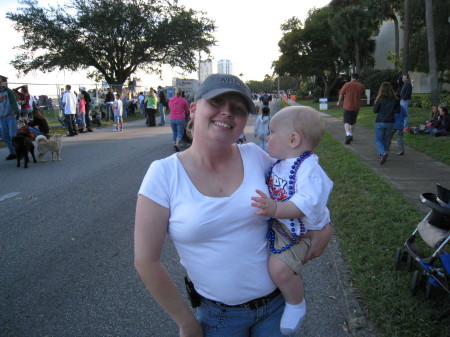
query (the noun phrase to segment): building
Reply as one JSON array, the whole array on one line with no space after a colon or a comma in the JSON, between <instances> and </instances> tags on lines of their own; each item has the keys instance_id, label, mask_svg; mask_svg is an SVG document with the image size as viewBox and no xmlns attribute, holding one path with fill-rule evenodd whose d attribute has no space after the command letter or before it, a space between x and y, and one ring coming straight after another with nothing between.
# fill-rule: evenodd
<instances>
[{"instance_id":1,"label":"building","mask_svg":"<svg viewBox=\"0 0 450 337\"><path fill-rule=\"evenodd\" d=\"M232 67L232 63L230 60L222 59L223 60L219 60L218 63L217 73L224 74L232 74L233 72Z\"/></svg>"},{"instance_id":2,"label":"building","mask_svg":"<svg viewBox=\"0 0 450 337\"><path fill-rule=\"evenodd\" d=\"M188 79L176 78L175 76L172 80L172 86L175 88L180 88L182 89L184 93L184 97L187 99L189 103L193 102L195 95L195 93L199 86L199 81L195 79Z\"/></svg>"},{"instance_id":3,"label":"building","mask_svg":"<svg viewBox=\"0 0 450 337\"><path fill-rule=\"evenodd\" d=\"M201 84L206 78L207 77L213 73L212 70L212 61L209 59L202 61L199 62L199 80Z\"/></svg>"}]
</instances>

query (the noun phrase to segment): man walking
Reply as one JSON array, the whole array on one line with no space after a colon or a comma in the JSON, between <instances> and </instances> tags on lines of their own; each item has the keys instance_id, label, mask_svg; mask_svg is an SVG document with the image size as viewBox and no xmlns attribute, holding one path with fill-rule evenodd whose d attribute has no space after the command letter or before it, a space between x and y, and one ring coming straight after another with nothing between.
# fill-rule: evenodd
<instances>
[{"instance_id":1,"label":"man walking","mask_svg":"<svg viewBox=\"0 0 450 337\"><path fill-rule=\"evenodd\" d=\"M67 84L65 88L66 90L62 98L62 102L64 109L65 119L68 129L69 134L67 136L71 137L72 136L78 135L75 120L76 109L77 103L77 99L74 93L71 92L71 86Z\"/></svg>"},{"instance_id":2,"label":"man walking","mask_svg":"<svg viewBox=\"0 0 450 337\"><path fill-rule=\"evenodd\" d=\"M351 81L346 83L339 92L339 96L337 104L338 107L343 99L344 101L343 106L344 110L343 112L344 128L346 133L346 137L345 144L349 144L353 139L353 133L356 126L356 122L359 111L361 104L361 98L365 92L365 87L362 83L358 81L359 76L356 73L351 75Z\"/></svg>"},{"instance_id":3,"label":"man walking","mask_svg":"<svg viewBox=\"0 0 450 337\"><path fill-rule=\"evenodd\" d=\"M158 104L158 108L160 116L160 121L159 125L162 126L166 125L165 124L165 110L168 104L166 95L164 91L161 86L158 86L157 91L158 89L158 96L159 100Z\"/></svg>"},{"instance_id":4,"label":"man walking","mask_svg":"<svg viewBox=\"0 0 450 337\"><path fill-rule=\"evenodd\" d=\"M404 74L402 80L403 80L403 84L400 91L400 107L402 111L402 115L404 116L403 132L407 132L408 130L409 105L410 105L411 98L412 92L412 85L410 81L410 78L408 74Z\"/></svg>"},{"instance_id":5,"label":"man walking","mask_svg":"<svg viewBox=\"0 0 450 337\"><path fill-rule=\"evenodd\" d=\"M11 160L16 159L16 155L14 147L12 144L12 139L17 133L17 126L16 117L19 113L18 105L14 94L12 90L5 86L3 86L3 80L0 76L0 118L1 134L4 141L7 146L10 153L6 158L6 160Z\"/></svg>"}]
</instances>

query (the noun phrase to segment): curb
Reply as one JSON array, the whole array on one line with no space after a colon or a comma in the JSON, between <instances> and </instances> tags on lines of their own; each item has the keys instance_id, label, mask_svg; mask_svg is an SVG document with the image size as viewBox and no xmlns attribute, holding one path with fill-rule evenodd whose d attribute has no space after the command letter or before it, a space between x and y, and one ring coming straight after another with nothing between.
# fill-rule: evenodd
<instances>
[{"instance_id":1,"label":"curb","mask_svg":"<svg viewBox=\"0 0 450 337\"><path fill-rule=\"evenodd\" d=\"M362 307L357 298L357 290L351 285L350 274L341 253L341 249L336 237L334 235L328 244L327 249L331 255L332 264L337 276L339 288L343 297L346 309L345 315L350 334L356 337L376 337L375 331L366 317L366 315Z\"/></svg>"}]
</instances>

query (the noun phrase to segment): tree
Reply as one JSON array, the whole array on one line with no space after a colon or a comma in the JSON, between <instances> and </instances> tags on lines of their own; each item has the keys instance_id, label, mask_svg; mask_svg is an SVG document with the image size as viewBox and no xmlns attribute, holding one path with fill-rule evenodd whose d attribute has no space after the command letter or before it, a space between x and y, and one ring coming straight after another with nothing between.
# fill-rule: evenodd
<instances>
[{"instance_id":1,"label":"tree","mask_svg":"<svg viewBox=\"0 0 450 337\"><path fill-rule=\"evenodd\" d=\"M432 74L429 65L429 49L423 47L428 45L428 28L428 24L426 20L427 13L426 9L425 2L421 0L414 0L411 12L410 53L409 61L410 63L410 70ZM450 23L448 19L450 14L448 4L448 0L432 0L432 13L428 10L428 14L432 15L434 36L435 44L434 42L437 68L437 72L442 74L450 69L450 57L448 57L448 47L450 44Z\"/></svg>"},{"instance_id":2,"label":"tree","mask_svg":"<svg viewBox=\"0 0 450 337\"><path fill-rule=\"evenodd\" d=\"M411 25L410 20L411 16L410 12L411 8L410 4L410 0L404 0L404 13L403 36L403 43L402 66L402 73L406 75L409 71L409 50L410 28Z\"/></svg>"},{"instance_id":3,"label":"tree","mask_svg":"<svg viewBox=\"0 0 450 337\"><path fill-rule=\"evenodd\" d=\"M305 21L304 25L296 18L290 19L280 27L284 32L283 36L279 43L280 50L282 54L274 64L276 73L282 76L287 75L295 77L299 80L303 78L313 82L315 77L320 81L323 97L329 97L330 92L337 83L339 73L347 66L339 56L341 50L334 45L331 39L332 32L328 22L330 11L330 7L325 7L311 10L308 17Z\"/></svg>"},{"instance_id":4,"label":"tree","mask_svg":"<svg viewBox=\"0 0 450 337\"><path fill-rule=\"evenodd\" d=\"M428 41L428 52L429 66L431 78L430 79L431 93L431 97L432 105L438 105L439 101L438 89L437 66L435 46L435 40L433 18L433 0L425 0L426 14L427 39Z\"/></svg>"},{"instance_id":5,"label":"tree","mask_svg":"<svg viewBox=\"0 0 450 337\"><path fill-rule=\"evenodd\" d=\"M399 24L397 16L401 11L401 2L398 0L380 0L376 1L370 0L366 0L365 4L368 8L370 13L372 13L377 19L379 27L386 20L394 22L394 54L398 57L400 53Z\"/></svg>"},{"instance_id":6,"label":"tree","mask_svg":"<svg viewBox=\"0 0 450 337\"><path fill-rule=\"evenodd\" d=\"M166 64L191 72L197 69L196 55L199 51L210 52L209 48L216 42L212 34L216 27L214 22L202 16L203 12L199 12L177 5L177 0L72 0L68 5L44 8L39 7L36 0L18 0L22 6L15 12L10 12L5 16L13 21L16 30L22 32L23 44L18 47L21 52L11 63L17 70L26 74L33 70L48 72L58 69L75 71L85 69L89 70L88 77L97 79L104 79L111 84L123 84L129 76L139 70L149 73L161 73L161 65Z\"/></svg>"},{"instance_id":7,"label":"tree","mask_svg":"<svg viewBox=\"0 0 450 337\"><path fill-rule=\"evenodd\" d=\"M375 15L364 5L364 1L338 1L334 0L330 4L331 9L330 14L330 23L333 41L335 45L341 48L340 54L345 60L349 60L353 67L353 72L359 73L364 71L369 67L373 65L373 53L375 44L372 38L378 30L379 25Z\"/></svg>"}]
</instances>

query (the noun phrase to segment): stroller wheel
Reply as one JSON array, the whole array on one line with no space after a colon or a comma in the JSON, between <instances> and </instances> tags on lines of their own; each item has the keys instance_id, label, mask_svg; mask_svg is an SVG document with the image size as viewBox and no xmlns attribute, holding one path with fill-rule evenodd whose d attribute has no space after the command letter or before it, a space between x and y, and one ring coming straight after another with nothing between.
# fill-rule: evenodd
<instances>
[{"instance_id":1,"label":"stroller wheel","mask_svg":"<svg viewBox=\"0 0 450 337\"><path fill-rule=\"evenodd\" d=\"M419 270L415 270L411 280L411 284L410 289L411 296L415 296L417 293L421 279L421 275Z\"/></svg>"},{"instance_id":2,"label":"stroller wheel","mask_svg":"<svg viewBox=\"0 0 450 337\"><path fill-rule=\"evenodd\" d=\"M413 271L414 267L413 269L414 263L413 265L414 261L414 260L411 255L408 254L407 261L406 266L407 264L407 270L409 271Z\"/></svg>"},{"instance_id":3,"label":"stroller wheel","mask_svg":"<svg viewBox=\"0 0 450 337\"><path fill-rule=\"evenodd\" d=\"M398 271L400 268L402 257L402 252L401 248L397 248L395 260L394 266L394 270Z\"/></svg>"}]
</instances>

